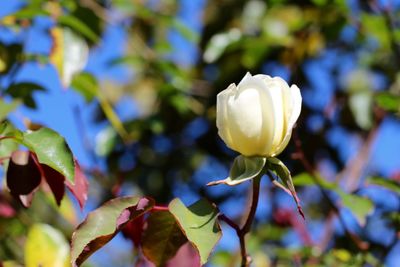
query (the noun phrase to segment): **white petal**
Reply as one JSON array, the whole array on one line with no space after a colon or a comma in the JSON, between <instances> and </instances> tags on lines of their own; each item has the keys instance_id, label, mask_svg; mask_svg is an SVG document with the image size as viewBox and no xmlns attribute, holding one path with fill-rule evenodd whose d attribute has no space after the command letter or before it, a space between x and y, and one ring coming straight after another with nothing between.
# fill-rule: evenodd
<instances>
[{"instance_id":1,"label":"white petal","mask_svg":"<svg viewBox=\"0 0 400 267\"><path fill-rule=\"evenodd\" d=\"M292 85L290 88L290 93L289 98L285 99L287 114L287 126L286 133L281 143L276 149L274 156L280 154L285 148L289 142L292 134L292 129L298 118L300 114L301 110L302 99L301 94L299 89L296 85Z\"/></svg>"},{"instance_id":2,"label":"white petal","mask_svg":"<svg viewBox=\"0 0 400 267\"><path fill-rule=\"evenodd\" d=\"M296 85L292 85L290 88L291 98L291 106L292 108L288 122L288 130L293 128L293 127L299 116L301 111L302 99L301 95L300 90Z\"/></svg>"},{"instance_id":3,"label":"white petal","mask_svg":"<svg viewBox=\"0 0 400 267\"><path fill-rule=\"evenodd\" d=\"M218 94L217 97L216 115L217 115L216 119L216 123L218 130L218 134L229 147L233 146L232 145L232 138L229 131L228 124L227 122L229 118L227 116L227 109L229 96L234 94L234 90L236 90L236 88L235 84L231 84L228 88Z\"/></svg>"},{"instance_id":4,"label":"white petal","mask_svg":"<svg viewBox=\"0 0 400 267\"><path fill-rule=\"evenodd\" d=\"M257 145L260 134L262 130L262 112L258 90L251 88L241 91L233 97L228 98L227 118L229 118L228 122L228 126L234 144L232 148L244 155L252 155L257 149Z\"/></svg>"}]
</instances>

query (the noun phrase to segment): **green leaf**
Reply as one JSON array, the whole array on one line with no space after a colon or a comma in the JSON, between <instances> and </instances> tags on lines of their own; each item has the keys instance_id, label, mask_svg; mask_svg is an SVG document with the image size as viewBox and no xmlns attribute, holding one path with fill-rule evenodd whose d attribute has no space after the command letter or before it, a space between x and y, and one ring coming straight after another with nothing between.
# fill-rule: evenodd
<instances>
[{"instance_id":1,"label":"green leaf","mask_svg":"<svg viewBox=\"0 0 400 267\"><path fill-rule=\"evenodd\" d=\"M201 264L205 264L210 254L222 235L219 224L217 220L218 210L206 200L200 200L188 207L187 207L176 197L169 205L169 210L174 216L186 237L190 242L199 252Z\"/></svg>"},{"instance_id":2,"label":"green leaf","mask_svg":"<svg viewBox=\"0 0 400 267\"><path fill-rule=\"evenodd\" d=\"M322 188L327 189L333 191L339 195L342 201L342 205L350 210L356 218L360 225L364 225L366 221L366 216L372 212L374 206L372 201L364 197L359 196L354 194L350 194L342 190L339 186L334 183L325 180L320 177L314 177L318 183ZM303 173L294 177L293 181L296 186L306 186L317 185L311 175L307 173Z\"/></svg>"},{"instance_id":3,"label":"green leaf","mask_svg":"<svg viewBox=\"0 0 400 267\"><path fill-rule=\"evenodd\" d=\"M294 177L293 178L293 184L296 186L309 186L316 185L316 184L313 179L313 177L309 174L304 172L299 174ZM316 177L314 178L318 180L319 186L320 184L323 188L331 190L334 190L338 187L333 183L329 182L325 180L320 177Z\"/></svg>"},{"instance_id":4,"label":"green leaf","mask_svg":"<svg viewBox=\"0 0 400 267\"><path fill-rule=\"evenodd\" d=\"M286 189L288 189L293 197L296 203L299 212L302 217L304 218L304 214L301 207L292 179L289 169L284 165L284 163L277 158L271 157L273 158L268 158L268 169L275 172L278 177L279 177Z\"/></svg>"},{"instance_id":5,"label":"green leaf","mask_svg":"<svg viewBox=\"0 0 400 267\"><path fill-rule=\"evenodd\" d=\"M23 138L22 143L29 148L32 152L36 153L37 156L40 163L45 164L57 171L63 175L74 185L75 167L71 151L65 141L63 137L53 130L46 128L42 128L36 131L28 132L23 133Z\"/></svg>"},{"instance_id":6,"label":"green leaf","mask_svg":"<svg viewBox=\"0 0 400 267\"><path fill-rule=\"evenodd\" d=\"M88 39L92 42L96 43L99 39L99 36L90 28L87 25L77 18L73 16L69 15L63 15L65 16L60 16L58 19L58 23L63 26L67 27L71 29L75 32L79 34L80 34Z\"/></svg>"},{"instance_id":7,"label":"green leaf","mask_svg":"<svg viewBox=\"0 0 400 267\"><path fill-rule=\"evenodd\" d=\"M148 198L130 197L122 197L110 200L94 211L89 214L83 223L81 223L72 235L71 248L71 261L73 266L80 266L89 256L109 242L121 229L124 225L145 213L154 206L154 201Z\"/></svg>"},{"instance_id":8,"label":"green leaf","mask_svg":"<svg viewBox=\"0 0 400 267\"><path fill-rule=\"evenodd\" d=\"M12 138L8 139L6 139L0 140L0 157L6 157L11 156L12 152L18 150L18 142ZM16 136L22 138L22 133L18 130L10 123L6 121L0 124L0 136L3 137L14 137Z\"/></svg>"},{"instance_id":9,"label":"green leaf","mask_svg":"<svg viewBox=\"0 0 400 267\"><path fill-rule=\"evenodd\" d=\"M383 187L392 191L398 194L400 194L400 183L397 182L393 180L386 179L382 177L370 177L366 179L366 182L367 184L376 185Z\"/></svg>"},{"instance_id":10,"label":"green leaf","mask_svg":"<svg viewBox=\"0 0 400 267\"><path fill-rule=\"evenodd\" d=\"M168 260L172 258L176 254L179 249L187 240L172 214L168 211L152 212L147 220L147 228L143 235L142 244L142 249L145 256L157 266L164 266Z\"/></svg>"},{"instance_id":11,"label":"green leaf","mask_svg":"<svg viewBox=\"0 0 400 267\"><path fill-rule=\"evenodd\" d=\"M34 109L36 109L36 104L33 98L33 93L36 91L46 91L46 89L42 86L38 84L30 82L23 82L19 83L13 84L7 88L6 93L14 98L20 98L27 107Z\"/></svg>"},{"instance_id":12,"label":"green leaf","mask_svg":"<svg viewBox=\"0 0 400 267\"><path fill-rule=\"evenodd\" d=\"M375 98L376 103L382 108L388 111L397 112L400 110L400 96L396 95L387 92L383 92L376 95Z\"/></svg>"},{"instance_id":13,"label":"green leaf","mask_svg":"<svg viewBox=\"0 0 400 267\"><path fill-rule=\"evenodd\" d=\"M235 158L233 165L231 168L229 177L223 180L215 181L211 182L207 184L208 186L220 184L226 184L231 186L236 185L255 178L261 173L264 167L266 162L266 158L262 157L247 157L240 155Z\"/></svg>"},{"instance_id":14,"label":"green leaf","mask_svg":"<svg viewBox=\"0 0 400 267\"><path fill-rule=\"evenodd\" d=\"M14 100L8 103L6 102L2 99L0 99L0 121L4 120L8 115L8 114L16 109L21 103L21 101L17 99Z\"/></svg>"},{"instance_id":15,"label":"green leaf","mask_svg":"<svg viewBox=\"0 0 400 267\"><path fill-rule=\"evenodd\" d=\"M334 191L340 196L342 201L342 205L350 210L353 214L359 223L360 225L364 226L366 222L366 218L368 214L370 214L373 210L374 206L372 201L364 197L352 194L349 194L338 188Z\"/></svg>"},{"instance_id":16,"label":"green leaf","mask_svg":"<svg viewBox=\"0 0 400 267\"><path fill-rule=\"evenodd\" d=\"M29 7L20 10L12 14L11 15L18 19L32 19L38 16L47 16L51 15L46 11L42 9L40 9L36 7Z\"/></svg>"},{"instance_id":17,"label":"green leaf","mask_svg":"<svg viewBox=\"0 0 400 267\"><path fill-rule=\"evenodd\" d=\"M87 102L91 102L96 96L98 92L98 86L96 78L92 75L89 73L83 72L75 75L73 77L72 81L71 86L84 97Z\"/></svg>"},{"instance_id":18,"label":"green leaf","mask_svg":"<svg viewBox=\"0 0 400 267\"><path fill-rule=\"evenodd\" d=\"M172 22L172 26L186 39L189 41L194 42L198 42L199 38L199 35L180 20L175 18L174 18Z\"/></svg>"},{"instance_id":19,"label":"green leaf","mask_svg":"<svg viewBox=\"0 0 400 267\"><path fill-rule=\"evenodd\" d=\"M370 14L365 12L360 15L362 28L366 34L375 38L377 42L378 40L378 45L385 50L390 49L390 32L385 21L385 17L380 15Z\"/></svg>"},{"instance_id":20,"label":"green leaf","mask_svg":"<svg viewBox=\"0 0 400 267\"><path fill-rule=\"evenodd\" d=\"M69 245L67 241L60 231L54 228L49 225L43 224L34 224L29 230L26 241L25 246L25 267L35 267L39 266L46 267L69 267Z\"/></svg>"}]
</instances>

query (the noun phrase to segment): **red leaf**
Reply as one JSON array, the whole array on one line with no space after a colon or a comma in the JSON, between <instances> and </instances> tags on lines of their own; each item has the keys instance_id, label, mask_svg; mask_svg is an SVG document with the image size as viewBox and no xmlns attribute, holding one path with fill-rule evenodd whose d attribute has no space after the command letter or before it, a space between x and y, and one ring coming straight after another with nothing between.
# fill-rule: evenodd
<instances>
[{"instance_id":1,"label":"red leaf","mask_svg":"<svg viewBox=\"0 0 400 267\"><path fill-rule=\"evenodd\" d=\"M129 239L134 243L135 247L139 247L142 237L144 222L144 215L140 216L134 220L129 222L122 230L122 232L125 238Z\"/></svg>"},{"instance_id":2,"label":"red leaf","mask_svg":"<svg viewBox=\"0 0 400 267\"><path fill-rule=\"evenodd\" d=\"M57 205L59 206L64 195L65 191L65 184L64 186L65 177L60 173L47 165L41 164L42 173L45 180L49 186L55 198Z\"/></svg>"},{"instance_id":3,"label":"red leaf","mask_svg":"<svg viewBox=\"0 0 400 267\"><path fill-rule=\"evenodd\" d=\"M133 220L147 212L154 206L154 200L149 198L127 197L122 197L110 200L94 211L88 214L87 218L78 227L72 235L71 246L71 261L73 266L80 266L90 255L110 241L130 220Z\"/></svg>"},{"instance_id":4,"label":"red leaf","mask_svg":"<svg viewBox=\"0 0 400 267\"><path fill-rule=\"evenodd\" d=\"M66 185L72 193L77 199L81 209L83 208L87 200L88 195L88 183L87 179L80 166L79 167L79 163L75 160L75 183L74 185L70 183L71 182L65 179L65 183Z\"/></svg>"},{"instance_id":5,"label":"red leaf","mask_svg":"<svg viewBox=\"0 0 400 267\"><path fill-rule=\"evenodd\" d=\"M6 175L7 186L9 189L11 194L22 203L25 207L29 207L31 203L34 193L37 189L41 182L41 173L38 166L37 166L33 157L30 152L26 151L16 151L12 153L9 163Z\"/></svg>"}]
</instances>

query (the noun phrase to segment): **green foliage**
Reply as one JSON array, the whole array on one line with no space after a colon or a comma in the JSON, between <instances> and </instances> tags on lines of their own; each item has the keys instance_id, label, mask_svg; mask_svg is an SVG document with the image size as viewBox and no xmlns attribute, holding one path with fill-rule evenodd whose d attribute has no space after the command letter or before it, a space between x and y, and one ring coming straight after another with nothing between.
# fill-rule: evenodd
<instances>
[{"instance_id":1,"label":"green foliage","mask_svg":"<svg viewBox=\"0 0 400 267\"><path fill-rule=\"evenodd\" d=\"M71 151L65 141L64 138L54 131L48 128L42 128L36 131L31 131L23 133L22 139L18 140L36 154L40 163L45 164L56 170L64 176L74 185L75 167Z\"/></svg>"},{"instance_id":2,"label":"green foliage","mask_svg":"<svg viewBox=\"0 0 400 267\"><path fill-rule=\"evenodd\" d=\"M188 207L185 207L183 203L176 197L169 205L169 211L173 214L186 237L198 251L200 256L201 264L205 264L206 263L211 252L221 237L222 235L220 227L217 219L218 213L217 209L206 200L202 199Z\"/></svg>"},{"instance_id":3,"label":"green foliage","mask_svg":"<svg viewBox=\"0 0 400 267\"><path fill-rule=\"evenodd\" d=\"M294 185L299 186L309 186L317 184L323 188L333 191L339 195L341 199L341 204L352 212L355 217L360 225L365 225L367 216L373 212L374 206L373 202L369 199L355 194L347 193L337 185L328 181L324 180L319 177L315 177L316 180L313 179L311 175L306 173L302 173L294 177L293 180Z\"/></svg>"},{"instance_id":4,"label":"green foliage","mask_svg":"<svg viewBox=\"0 0 400 267\"><path fill-rule=\"evenodd\" d=\"M6 91L6 93L16 99L21 99L26 106L31 108L34 109L36 108L36 104L33 98L33 93L37 91L45 91L45 90L42 86L35 83L27 82L20 82L22 83L18 83L10 85Z\"/></svg>"}]
</instances>

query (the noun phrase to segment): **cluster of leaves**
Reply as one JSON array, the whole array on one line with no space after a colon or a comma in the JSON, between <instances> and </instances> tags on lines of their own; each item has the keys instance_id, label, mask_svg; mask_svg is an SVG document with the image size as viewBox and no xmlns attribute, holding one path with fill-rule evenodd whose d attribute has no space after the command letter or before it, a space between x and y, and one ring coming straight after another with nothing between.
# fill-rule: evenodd
<instances>
[{"instance_id":1,"label":"cluster of leaves","mask_svg":"<svg viewBox=\"0 0 400 267\"><path fill-rule=\"evenodd\" d=\"M222 176L213 171L199 172L209 164L208 169L228 168L233 157L218 137L215 125L215 95L232 82L238 82L246 72L272 74L277 68L302 89L304 104L295 139L303 142L304 157L310 161L308 167L292 153L293 143L281 157L295 175L292 182L298 186L307 222L324 222L326 242L316 243L296 213L281 203L282 195L271 187L271 213L256 221L254 233L249 235L250 250L255 264L272 261L284 265L307 263L331 266L361 266L384 261L397 242L379 243L367 234L370 219L379 217L398 234L399 228L398 209L385 210L364 195L363 190L373 185L385 188L398 196L400 186L396 175L384 177L378 172L367 172L368 155L377 132L386 118L398 120L400 105L399 45L398 8L382 6L374 1L310 0L298 1L282 0L266 1L209 1L197 11L203 19L201 32L192 32L180 18L183 5L178 1L158 1L154 4L128 0L108 1L49 1L35 0L24 3L18 11L1 19L0 26L22 35L35 26L37 18L46 18L53 23L47 33L52 43L52 50L47 54L28 54L24 48L24 41L0 42L0 71L1 81L0 120L5 120L12 111L22 105L35 109L35 93L47 91L41 84L14 79L27 62L52 63L56 68L64 87L70 87L98 107L94 124L107 125L89 151L96 160L104 160L107 172L99 174L97 165L86 169L97 189L99 203L113 199L91 213L75 232L72 239L72 261L78 266L92 253L104 245L120 231L137 247L138 264L149 260L157 265L174 265L174 260L193 259L186 266L195 266L204 263L220 234L216 208L204 200L186 208L176 197L182 188L198 198L205 197L220 205L244 199L243 192L231 188L217 194L203 186L215 177L199 177L205 174ZM29 266L55 266L57 258L62 265L68 262L70 255L66 252L67 242L77 224L66 188L70 190L83 207L88 189L83 173L61 136L47 128L19 131L9 123L1 125L0 156L6 175L6 185L0 195L0 259L23 261ZM127 41L126 54L108 61L108 68L124 67L133 71L132 80L124 84L105 81L91 73L82 71L90 49L95 49L103 41L105 29L117 24L126 34ZM331 131L338 128L359 139L364 146L353 161L343 160L339 146L327 140ZM343 213L343 209L350 211L358 223L357 234L343 235L341 230L331 230L332 218ZM245 159L237 158L234 166L243 166L240 170L232 169L230 177L220 182L230 184L257 176L260 168L248 165ZM141 109L138 116L121 121L114 107L122 98L131 100ZM238 260L230 251L217 250L211 260L216 266L230 266ZM186 56L185 51L178 51L170 41L173 34L177 34L198 50L199 54ZM279 162L269 162L283 183L272 181L276 186L294 191L286 169L282 168ZM284 239L294 231L303 245L298 249L289 249ZM134 188L144 198L128 197L116 198L124 188ZM327 162L331 164L336 179L329 180L320 165ZM325 74L317 79L308 69L314 65ZM347 58L355 64L351 71L339 60ZM371 77L384 77L384 86L379 87ZM9 192L17 201L31 208L24 210L11 198ZM328 93L322 89L326 82L334 88ZM315 130L310 122L316 118L321 122ZM53 193L57 207L47 195ZM47 261L40 259L40 255L48 255ZM29 151L20 150L19 145L25 146ZM116 12L119 19L111 21ZM25 252L18 249L24 243ZM214 237L209 240L202 235Z\"/></svg>"}]
</instances>

